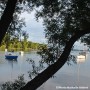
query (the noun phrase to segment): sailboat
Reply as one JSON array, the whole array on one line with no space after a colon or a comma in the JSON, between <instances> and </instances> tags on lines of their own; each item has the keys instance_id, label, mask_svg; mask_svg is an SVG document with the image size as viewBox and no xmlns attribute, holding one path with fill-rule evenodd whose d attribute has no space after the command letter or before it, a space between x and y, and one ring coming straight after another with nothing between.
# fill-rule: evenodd
<instances>
[{"instance_id":1,"label":"sailboat","mask_svg":"<svg viewBox=\"0 0 90 90\"><path fill-rule=\"evenodd\" d=\"M77 55L77 63L84 62L85 62L87 55L87 51L85 47L86 44L84 44L84 50L83 51L78 54L80 55Z\"/></svg>"},{"instance_id":2,"label":"sailboat","mask_svg":"<svg viewBox=\"0 0 90 90\"><path fill-rule=\"evenodd\" d=\"M82 52L80 52L78 56L77 54L77 63L85 62L86 58L86 52L84 51Z\"/></svg>"},{"instance_id":3,"label":"sailboat","mask_svg":"<svg viewBox=\"0 0 90 90\"><path fill-rule=\"evenodd\" d=\"M86 58L86 55L78 55L77 58L77 63L84 62L85 62Z\"/></svg>"},{"instance_id":4,"label":"sailboat","mask_svg":"<svg viewBox=\"0 0 90 90\"><path fill-rule=\"evenodd\" d=\"M13 52L15 51L9 52L5 49L5 59L13 60L17 60L18 56L19 55L17 55Z\"/></svg>"},{"instance_id":5,"label":"sailboat","mask_svg":"<svg viewBox=\"0 0 90 90\"><path fill-rule=\"evenodd\" d=\"M11 60L15 59L13 60L15 60L19 57L17 55L13 55L9 54L10 55L5 55L5 58Z\"/></svg>"}]
</instances>

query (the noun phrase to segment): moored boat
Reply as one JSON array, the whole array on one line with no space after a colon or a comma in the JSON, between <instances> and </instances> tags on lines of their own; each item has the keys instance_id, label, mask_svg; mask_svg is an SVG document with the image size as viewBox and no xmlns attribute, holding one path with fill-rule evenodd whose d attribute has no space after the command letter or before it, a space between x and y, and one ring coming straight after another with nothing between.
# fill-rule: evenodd
<instances>
[{"instance_id":1,"label":"moored boat","mask_svg":"<svg viewBox=\"0 0 90 90\"><path fill-rule=\"evenodd\" d=\"M20 51L19 53L22 57L24 55L24 51Z\"/></svg>"},{"instance_id":2,"label":"moored boat","mask_svg":"<svg viewBox=\"0 0 90 90\"><path fill-rule=\"evenodd\" d=\"M86 52L80 52L78 56L77 57L77 63L84 62L85 62L87 54L86 56Z\"/></svg>"},{"instance_id":3,"label":"moored boat","mask_svg":"<svg viewBox=\"0 0 90 90\"><path fill-rule=\"evenodd\" d=\"M86 58L86 56L82 55L78 55L77 58L77 63L84 62L85 62Z\"/></svg>"},{"instance_id":4,"label":"moored boat","mask_svg":"<svg viewBox=\"0 0 90 90\"><path fill-rule=\"evenodd\" d=\"M14 60L12 59L16 60L18 58L18 54L17 56L15 52L5 52L5 59L7 59Z\"/></svg>"},{"instance_id":5,"label":"moored boat","mask_svg":"<svg viewBox=\"0 0 90 90\"><path fill-rule=\"evenodd\" d=\"M13 60L14 59L15 60L19 57L16 55L5 55L5 58L8 59Z\"/></svg>"}]
</instances>

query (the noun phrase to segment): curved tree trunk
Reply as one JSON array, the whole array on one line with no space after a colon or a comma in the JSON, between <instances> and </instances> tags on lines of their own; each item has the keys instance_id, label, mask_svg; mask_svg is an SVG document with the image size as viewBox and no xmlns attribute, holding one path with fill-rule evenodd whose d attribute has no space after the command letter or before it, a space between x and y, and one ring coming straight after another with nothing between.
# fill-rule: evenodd
<instances>
[{"instance_id":1,"label":"curved tree trunk","mask_svg":"<svg viewBox=\"0 0 90 90\"><path fill-rule=\"evenodd\" d=\"M35 90L45 82L57 72L65 63L66 62L69 55L72 47L75 42L82 36L85 34L90 33L90 31L88 30L85 31L85 30L81 31L76 32L66 44L66 46L62 54L58 60L58 61L51 65L37 76L29 82L23 87L19 90Z\"/></svg>"},{"instance_id":2,"label":"curved tree trunk","mask_svg":"<svg viewBox=\"0 0 90 90\"><path fill-rule=\"evenodd\" d=\"M82 30L84 31L79 31L75 33L67 43L65 48L62 54L58 60L58 61L53 64L46 69L37 76L32 80L25 85L25 86L20 89L21 90L35 90L45 82L51 77L53 76L51 75L54 75L65 63L66 62L69 55L72 47L73 45L76 41L78 39L85 34L90 33L90 31L88 30ZM15 9L16 4L17 0L8 0L8 2L5 9L0 21L0 44L2 40L5 35L6 32L12 20L14 11Z\"/></svg>"},{"instance_id":3,"label":"curved tree trunk","mask_svg":"<svg viewBox=\"0 0 90 90\"><path fill-rule=\"evenodd\" d=\"M3 39L8 28L12 20L13 16L13 15L17 1L18 0L8 0L7 4L2 16L1 15L0 26L0 45L2 41L2 39Z\"/></svg>"}]
</instances>

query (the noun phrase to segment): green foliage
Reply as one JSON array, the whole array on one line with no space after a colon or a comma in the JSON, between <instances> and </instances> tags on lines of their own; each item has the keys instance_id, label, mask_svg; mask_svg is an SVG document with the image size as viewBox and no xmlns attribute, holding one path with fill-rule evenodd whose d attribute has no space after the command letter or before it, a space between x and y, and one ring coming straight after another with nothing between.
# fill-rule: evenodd
<instances>
[{"instance_id":1,"label":"green foliage","mask_svg":"<svg viewBox=\"0 0 90 90\"><path fill-rule=\"evenodd\" d=\"M22 51L20 50L26 51L39 50L40 50L41 47L44 46L44 44L35 43L30 41L24 40L20 41L16 38L12 39L14 40L9 40L8 47L8 51L13 51L11 50L18 51ZM3 41L1 47L0 45L0 50L3 51L5 50L6 46L6 44L4 40ZM47 45L45 45L45 46L46 46Z\"/></svg>"},{"instance_id":2,"label":"green foliage","mask_svg":"<svg viewBox=\"0 0 90 90\"><path fill-rule=\"evenodd\" d=\"M85 30L90 29L90 0L19 0L18 4L17 2L16 10L14 14L12 24L11 22L10 26L7 31L5 40L3 42L4 46L6 43L7 47L12 47L16 49L17 51L17 48L23 48L23 50L26 50L28 48L36 49L39 48L40 50L40 52L38 52L42 57L42 61L40 62L45 62L49 65L50 65L57 61L60 56L61 55L66 44L72 36L74 36L76 31L81 30ZM45 35L48 40L48 46L46 47L41 45L41 47L39 47L39 45L37 43L27 42L28 35L25 33L22 34L24 36L24 40L23 40L21 45L20 46L19 37L21 37L21 29L25 24L24 25L23 19L19 19L19 16L21 12L21 10L26 10L26 8L28 12L29 8L31 10L33 10L34 6L38 7L41 6L41 7L38 12L37 10L36 18L41 17L43 18L43 24L45 27ZM16 87L20 87L24 85L25 83L18 84L18 81L15 81L15 83L11 83L9 82L3 85L3 90L15 90L19 89ZM88 43L86 44L90 44L90 36L89 34L84 37L81 38L82 41ZM7 0L3 1L4 0L1 0L1 4L0 9L1 14L5 7ZM38 74L38 68L35 68L34 63L33 61L33 68L34 72L29 72L32 73L35 75ZM71 59L72 57L70 54L69 58ZM23 81L23 79L18 79L21 81ZM21 3L22 5L19 4ZM12 45L13 43L13 47Z\"/></svg>"},{"instance_id":3,"label":"green foliage","mask_svg":"<svg viewBox=\"0 0 90 90\"><path fill-rule=\"evenodd\" d=\"M18 76L18 79L13 82L7 82L3 84L2 83L1 90L20 90L20 88L24 86L26 83L24 79L24 75L20 76Z\"/></svg>"},{"instance_id":4,"label":"green foliage","mask_svg":"<svg viewBox=\"0 0 90 90\"><path fill-rule=\"evenodd\" d=\"M42 54L47 54L45 57L47 56L46 60L50 60L50 57L53 62L56 61L61 54L68 40L76 33L73 32L80 30L87 29L85 30L90 29L90 10L89 4L90 6L90 0L56 0L23 0L19 0L19 2L17 4L15 12L13 16L13 20L11 24L10 25L9 29L8 29L6 37L8 36L5 41L6 45L6 47L10 46L8 41L16 37L19 38L21 37L21 33L24 37L24 42L22 42L22 46L21 48L26 51L28 46L28 48L37 49L38 47L39 46L32 43L29 43L28 45L27 41L28 35L23 31L21 30L23 26L25 26L23 19L20 19L19 16L24 10L29 11L34 10L32 9L39 7L40 5L40 10L36 9L37 11L36 18L42 17L43 19L43 24L45 27L45 35L48 40L48 49L45 53L43 52ZM90 35L86 35L86 36L81 38L82 42L89 44L89 38ZM4 0L1 0L1 14L5 7L7 0L3 1ZM21 45L16 43L14 47L17 48Z\"/></svg>"},{"instance_id":5,"label":"green foliage","mask_svg":"<svg viewBox=\"0 0 90 90\"><path fill-rule=\"evenodd\" d=\"M0 46L0 51L4 51L6 47L7 46L4 45Z\"/></svg>"},{"instance_id":6,"label":"green foliage","mask_svg":"<svg viewBox=\"0 0 90 90\"><path fill-rule=\"evenodd\" d=\"M57 61L60 56L61 55L66 44L69 40L75 33L76 31L81 30L85 30L90 29L90 0L50 0L52 1L48 0L43 0L42 3L43 1L42 9L41 7L39 11L37 11L36 17L37 19L42 17L43 21L43 25L45 26L45 35L48 40L48 45L47 47L48 49L41 50L41 53L40 54L45 62L49 64L49 63L51 64ZM89 33L87 37L87 34L86 36L81 38L82 41L85 42L89 41L90 39L90 35ZM71 59L70 57L72 56L69 56L69 59Z\"/></svg>"},{"instance_id":7,"label":"green foliage","mask_svg":"<svg viewBox=\"0 0 90 90\"><path fill-rule=\"evenodd\" d=\"M29 58L28 57L27 62L32 66L32 70L28 71L29 77L31 79L32 79L36 76L43 70L46 68L44 67L43 63L40 62L38 66L35 62L35 61Z\"/></svg>"}]
</instances>

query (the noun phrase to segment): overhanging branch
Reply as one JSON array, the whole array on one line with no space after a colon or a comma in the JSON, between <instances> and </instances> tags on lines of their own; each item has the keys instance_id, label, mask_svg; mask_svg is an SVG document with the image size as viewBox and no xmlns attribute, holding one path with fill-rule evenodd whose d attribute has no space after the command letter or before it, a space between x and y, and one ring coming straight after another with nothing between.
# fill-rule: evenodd
<instances>
[{"instance_id":1,"label":"overhanging branch","mask_svg":"<svg viewBox=\"0 0 90 90\"><path fill-rule=\"evenodd\" d=\"M13 15L17 1L18 0L8 0L7 4L2 16L1 15L0 26L0 45L2 41L2 39L3 39L8 28L12 20L13 16Z\"/></svg>"},{"instance_id":2,"label":"overhanging branch","mask_svg":"<svg viewBox=\"0 0 90 90\"><path fill-rule=\"evenodd\" d=\"M51 65L37 76L29 82L23 87L19 90L35 90L39 87L51 77L64 65L67 60L68 57L70 53L71 49L73 45L79 38L85 34L86 34L90 33L90 31L88 30L81 30L83 31L79 31L75 32L75 33L66 44L66 46L62 54L58 60L57 59L57 63L56 61L55 63Z\"/></svg>"}]
</instances>

